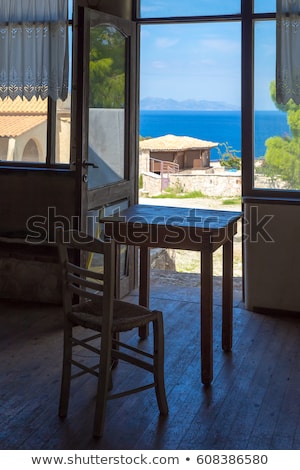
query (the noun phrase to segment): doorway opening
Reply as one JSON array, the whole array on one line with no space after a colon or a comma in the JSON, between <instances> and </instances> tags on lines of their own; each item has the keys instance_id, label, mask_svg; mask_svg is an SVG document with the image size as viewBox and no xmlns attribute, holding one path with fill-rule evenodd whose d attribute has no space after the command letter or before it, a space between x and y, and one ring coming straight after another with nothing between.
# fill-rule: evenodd
<instances>
[{"instance_id":1,"label":"doorway opening","mask_svg":"<svg viewBox=\"0 0 300 470\"><path fill-rule=\"evenodd\" d=\"M139 184L139 203L209 209L241 211L241 21L225 22L141 25L140 70L140 117ZM200 256L191 251L163 250L152 250L152 269L155 275L171 282L199 284ZM240 279L242 275L242 251L241 236L237 235L234 249L234 277ZM222 253L219 249L214 256L214 276L222 276Z\"/></svg>"}]
</instances>

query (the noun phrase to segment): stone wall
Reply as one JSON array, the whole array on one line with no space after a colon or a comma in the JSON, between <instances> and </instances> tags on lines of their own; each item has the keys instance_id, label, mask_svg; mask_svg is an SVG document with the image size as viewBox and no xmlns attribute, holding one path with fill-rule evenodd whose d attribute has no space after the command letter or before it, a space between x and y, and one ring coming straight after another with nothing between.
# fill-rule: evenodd
<instances>
[{"instance_id":1,"label":"stone wall","mask_svg":"<svg viewBox=\"0 0 300 470\"><path fill-rule=\"evenodd\" d=\"M143 187L141 191L140 191L142 195L146 196L150 196L157 195L161 193L161 176L153 173L147 172L142 174L143 178Z\"/></svg>"},{"instance_id":2,"label":"stone wall","mask_svg":"<svg viewBox=\"0 0 300 470\"><path fill-rule=\"evenodd\" d=\"M149 151L140 151L139 156L139 173L142 174L149 172L150 168L150 160Z\"/></svg>"},{"instance_id":3,"label":"stone wall","mask_svg":"<svg viewBox=\"0 0 300 470\"><path fill-rule=\"evenodd\" d=\"M241 177L240 172L232 173L225 171L221 173L203 173L200 169L196 174L196 171L190 174L185 173L179 174L174 174L170 175L170 187L178 187L182 188L183 192L200 191L205 195L210 196L241 196Z\"/></svg>"},{"instance_id":4,"label":"stone wall","mask_svg":"<svg viewBox=\"0 0 300 470\"><path fill-rule=\"evenodd\" d=\"M241 176L240 172L231 173L224 171L216 173L207 173L200 170L188 173L186 172L178 173L169 175L169 187L180 188L183 192L200 191L205 195L214 197L215 196L224 196L233 197L241 195ZM161 176L148 172L145 173L143 173L143 189L142 194L151 196L161 194Z\"/></svg>"}]
</instances>

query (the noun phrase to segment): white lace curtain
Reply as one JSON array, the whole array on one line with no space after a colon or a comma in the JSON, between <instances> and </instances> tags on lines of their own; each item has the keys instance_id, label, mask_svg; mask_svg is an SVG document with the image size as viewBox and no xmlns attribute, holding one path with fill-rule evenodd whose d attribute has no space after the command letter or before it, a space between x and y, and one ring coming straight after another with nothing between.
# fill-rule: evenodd
<instances>
[{"instance_id":1,"label":"white lace curtain","mask_svg":"<svg viewBox=\"0 0 300 470\"><path fill-rule=\"evenodd\" d=\"M277 0L277 27L276 77L276 99L279 104L285 104L292 98L296 104L300 104L300 0Z\"/></svg>"},{"instance_id":2,"label":"white lace curtain","mask_svg":"<svg viewBox=\"0 0 300 470\"><path fill-rule=\"evenodd\" d=\"M68 27L67 23L68 13L68 0L0 0L0 99L8 97L14 99L19 96L29 100L34 97L45 99L49 96L55 100L59 99L66 100L68 92Z\"/></svg>"}]
</instances>

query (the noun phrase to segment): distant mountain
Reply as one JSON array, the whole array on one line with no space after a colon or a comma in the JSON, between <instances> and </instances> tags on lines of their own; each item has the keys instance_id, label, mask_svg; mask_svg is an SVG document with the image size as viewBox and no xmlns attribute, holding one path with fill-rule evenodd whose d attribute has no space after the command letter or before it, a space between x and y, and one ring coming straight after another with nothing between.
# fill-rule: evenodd
<instances>
[{"instance_id":1,"label":"distant mountain","mask_svg":"<svg viewBox=\"0 0 300 470\"><path fill-rule=\"evenodd\" d=\"M232 111L241 109L237 106L233 105L223 102L203 100L196 100L190 99L182 101L178 101L173 99L166 99L154 97L149 97L141 99L140 106L141 110L164 110L173 111L178 110L201 111Z\"/></svg>"}]
</instances>

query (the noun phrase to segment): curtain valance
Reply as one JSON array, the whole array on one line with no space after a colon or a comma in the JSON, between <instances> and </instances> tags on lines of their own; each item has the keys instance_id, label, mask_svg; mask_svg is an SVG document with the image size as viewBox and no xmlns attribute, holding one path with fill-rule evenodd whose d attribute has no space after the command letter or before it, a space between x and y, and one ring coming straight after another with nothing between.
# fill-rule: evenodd
<instances>
[{"instance_id":1,"label":"curtain valance","mask_svg":"<svg viewBox=\"0 0 300 470\"><path fill-rule=\"evenodd\" d=\"M285 104L292 98L296 104L300 104L300 0L277 0L277 13L276 24L277 28L276 47L276 99L279 104Z\"/></svg>"},{"instance_id":2,"label":"curtain valance","mask_svg":"<svg viewBox=\"0 0 300 470\"><path fill-rule=\"evenodd\" d=\"M63 100L67 99L68 89L69 62L68 51L68 0L0 0L0 98L9 97L14 100L18 96L29 100L34 97L45 99L49 96L55 100L59 98Z\"/></svg>"}]
</instances>

